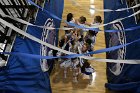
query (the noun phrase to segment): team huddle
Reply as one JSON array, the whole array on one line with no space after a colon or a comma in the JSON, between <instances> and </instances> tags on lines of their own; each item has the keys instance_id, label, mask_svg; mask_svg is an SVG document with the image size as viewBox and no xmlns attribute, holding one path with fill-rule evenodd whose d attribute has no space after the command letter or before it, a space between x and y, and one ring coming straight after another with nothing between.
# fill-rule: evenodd
<instances>
[{"instance_id":1,"label":"team huddle","mask_svg":"<svg viewBox=\"0 0 140 93\"><path fill-rule=\"evenodd\" d=\"M96 38L98 31L95 31L87 29L79 29L75 28L74 27L68 24L66 24L65 27L70 28L74 28L74 29L69 30L65 30L65 35L61 37L61 38L59 42L59 47L62 49L75 53L80 54L84 54L94 50L94 46L96 41ZM95 73L95 71L94 69L88 61L88 60L82 58L78 58L79 57L75 58L67 58L59 59L60 65L60 69L61 67L64 71L64 78L67 78L67 70L70 69L73 71L73 82L78 82L78 77L80 74L84 75L89 75L90 83L88 84L92 84L93 80L93 73ZM95 16L94 21L90 24L86 22L86 17L82 16L79 19L75 20L72 13L69 13L67 16L67 22L69 23L73 23L82 27L92 27L101 24L102 20L100 16ZM57 51L56 56L64 56L67 54L61 53L63 52L58 52ZM88 56L94 56L92 55L85 55Z\"/></svg>"}]
</instances>

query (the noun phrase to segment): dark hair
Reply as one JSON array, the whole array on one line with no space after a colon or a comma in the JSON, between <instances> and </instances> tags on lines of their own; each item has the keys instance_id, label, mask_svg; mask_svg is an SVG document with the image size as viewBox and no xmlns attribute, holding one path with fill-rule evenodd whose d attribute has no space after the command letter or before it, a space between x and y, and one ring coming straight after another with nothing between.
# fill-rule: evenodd
<instances>
[{"instance_id":1,"label":"dark hair","mask_svg":"<svg viewBox=\"0 0 140 93\"><path fill-rule=\"evenodd\" d=\"M67 16L67 22L71 21L73 17L73 14L72 13L68 13Z\"/></svg>"},{"instance_id":2,"label":"dark hair","mask_svg":"<svg viewBox=\"0 0 140 93\"><path fill-rule=\"evenodd\" d=\"M97 22L102 23L102 21L101 16L95 16L96 23Z\"/></svg>"},{"instance_id":3,"label":"dark hair","mask_svg":"<svg viewBox=\"0 0 140 93\"><path fill-rule=\"evenodd\" d=\"M53 50L53 56L57 56L56 55L58 51L59 50Z\"/></svg>"},{"instance_id":4,"label":"dark hair","mask_svg":"<svg viewBox=\"0 0 140 93\"><path fill-rule=\"evenodd\" d=\"M82 16L80 18L80 22L83 23L87 22L86 21L86 17Z\"/></svg>"},{"instance_id":5,"label":"dark hair","mask_svg":"<svg viewBox=\"0 0 140 93\"><path fill-rule=\"evenodd\" d=\"M91 45L92 41L92 40L88 38L88 39L85 40L86 43L90 45Z\"/></svg>"},{"instance_id":6,"label":"dark hair","mask_svg":"<svg viewBox=\"0 0 140 93\"><path fill-rule=\"evenodd\" d=\"M83 66L81 68L81 72L84 73L85 72L85 68L90 67L90 63L85 59L82 61L84 61Z\"/></svg>"},{"instance_id":7,"label":"dark hair","mask_svg":"<svg viewBox=\"0 0 140 93\"><path fill-rule=\"evenodd\" d=\"M59 41L59 46L62 47L63 47L64 43L65 43L65 39L64 38Z\"/></svg>"},{"instance_id":8,"label":"dark hair","mask_svg":"<svg viewBox=\"0 0 140 93\"><path fill-rule=\"evenodd\" d=\"M83 41L83 38L79 38L78 40L79 42Z\"/></svg>"},{"instance_id":9,"label":"dark hair","mask_svg":"<svg viewBox=\"0 0 140 93\"><path fill-rule=\"evenodd\" d=\"M90 62L89 64L88 60L85 59L83 65L85 68L90 67Z\"/></svg>"},{"instance_id":10,"label":"dark hair","mask_svg":"<svg viewBox=\"0 0 140 93\"><path fill-rule=\"evenodd\" d=\"M91 30L89 30L89 35L92 36L96 36L96 35L98 32Z\"/></svg>"},{"instance_id":11,"label":"dark hair","mask_svg":"<svg viewBox=\"0 0 140 93\"><path fill-rule=\"evenodd\" d=\"M71 58L72 61L76 60L77 58L76 56L75 58Z\"/></svg>"}]
</instances>

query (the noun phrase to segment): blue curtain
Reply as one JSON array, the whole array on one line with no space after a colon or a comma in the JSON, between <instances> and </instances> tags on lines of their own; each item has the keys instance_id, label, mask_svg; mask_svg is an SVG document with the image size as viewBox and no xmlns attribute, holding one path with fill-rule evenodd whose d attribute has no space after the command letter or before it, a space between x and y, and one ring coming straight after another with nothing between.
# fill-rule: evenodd
<instances>
[{"instance_id":1,"label":"blue curtain","mask_svg":"<svg viewBox=\"0 0 140 93\"><path fill-rule=\"evenodd\" d=\"M40 61L42 60L36 59L31 59L30 57L18 56L13 56L11 55L9 59L8 63L6 67L1 67L0 70L0 93L51 93L51 88L50 83L49 76L48 72L43 72L40 66ZM41 46L40 44L25 37L24 39L18 36L17 37L13 47L12 52L20 52L25 53L36 54L41 55ZM58 30L49 31L46 29L45 29L34 27L29 26L27 30L27 32L36 37L40 39L45 38L45 42L49 43L53 45L57 45L58 35ZM60 27L60 20L53 19L50 15L41 10L39 10L37 14L37 17L35 23L37 25L43 25L52 26L58 28ZM45 7L44 5L44 10L46 10L56 15L61 18L62 17L64 0L48 0L50 1L46 0ZM47 54L50 49L48 48L47 47L46 54ZM49 65L53 63L53 62L48 60ZM48 35L47 36L47 37L44 36Z\"/></svg>"}]
</instances>

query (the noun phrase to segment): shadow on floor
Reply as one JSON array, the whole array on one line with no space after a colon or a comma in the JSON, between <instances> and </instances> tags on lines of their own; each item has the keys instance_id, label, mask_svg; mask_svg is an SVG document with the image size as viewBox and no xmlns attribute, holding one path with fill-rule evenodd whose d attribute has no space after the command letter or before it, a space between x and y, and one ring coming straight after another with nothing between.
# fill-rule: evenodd
<instances>
[{"instance_id":1,"label":"shadow on floor","mask_svg":"<svg viewBox=\"0 0 140 93\"><path fill-rule=\"evenodd\" d=\"M73 74L71 69L69 68L68 67L67 74L67 78L64 78L64 71L63 73L64 70L60 68L59 63L60 62L57 62L54 67L54 69L53 69L51 74L52 82L52 83L59 84L57 83L62 83L66 84L71 83L74 90L75 89L82 89L87 88L87 87L89 84L89 79L83 79L83 78L82 74L78 75L78 82L77 83L73 82Z\"/></svg>"}]
</instances>

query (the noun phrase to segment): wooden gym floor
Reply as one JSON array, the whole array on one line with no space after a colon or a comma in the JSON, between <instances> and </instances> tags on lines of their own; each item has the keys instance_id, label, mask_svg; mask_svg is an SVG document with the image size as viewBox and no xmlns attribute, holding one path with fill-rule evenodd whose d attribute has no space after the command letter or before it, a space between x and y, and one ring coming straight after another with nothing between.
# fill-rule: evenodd
<instances>
[{"instance_id":1,"label":"wooden gym floor","mask_svg":"<svg viewBox=\"0 0 140 93\"><path fill-rule=\"evenodd\" d=\"M80 78L78 83L73 83L72 80L72 72L70 71L68 71L68 74L66 79L64 79L63 74L62 68L61 70L58 65L58 64L56 65L54 70L53 70L50 78L51 80L52 93L107 93L105 89L104 84L107 82L106 77L106 64L102 62L97 62L93 60L94 61L90 61L92 66L94 67L96 71L96 75L95 84L93 86L89 85L88 84L88 77L82 78L82 77ZM103 12L95 12L95 14L93 15L90 14L89 9L91 5L93 6L94 4L95 8L103 9L103 0L69 0L64 0L65 3L64 4L63 19L66 20L66 15L71 12L72 13L74 14L74 18L76 19L80 17L80 16L84 16L88 19L86 20L91 23L94 17L94 16L99 15L103 18L101 19L104 20L104 16ZM95 50L96 50L100 49L105 48L105 39L104 34L103 32L99 32L97 36L97 42L96 40ZM105 58L105 53L100 54L94 55L94 57L101 58ZM63 34L64 36L64 31L59 31L59 40ZM81 5L79 6L75 6L77 5L73 2L75 1ZM61 27L65 26L64 25L63 21L61 24ZM103 30L103 28L101 28L99 29ZM92 1L94 2L91 2Z\"/></svg>"}]
</instances>

